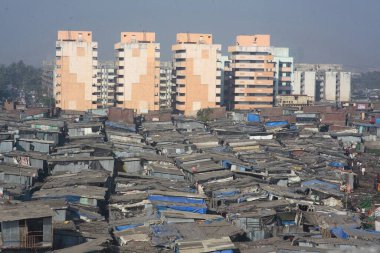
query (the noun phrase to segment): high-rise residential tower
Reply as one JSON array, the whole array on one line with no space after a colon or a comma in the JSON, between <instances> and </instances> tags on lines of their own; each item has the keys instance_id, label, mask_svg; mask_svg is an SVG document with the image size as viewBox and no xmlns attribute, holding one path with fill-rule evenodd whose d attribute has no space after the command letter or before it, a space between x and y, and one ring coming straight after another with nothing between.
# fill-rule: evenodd
<instances>
[{"instance_id":1,"label":"high-rise residential tower","mask_svg":"<svg viewBox=\"0 0 380 253\"><path fill-rule=\"evenodd\" d=\"M175 84L173 84L173 62L171 61L167 61L165 62L161 62L160 65L160 88L159 86L160 94L160 110L163 109L172 109L173 95L173 90L175 90Z\"/></svg>"},{"instance_id":2,"label":"high-rise residential tower","mask_svg":"<svg viewBox=\"0 0 380 253\"><path fill-rule=\"evenodd\" d=\"M269 107L273 107L274 75L274 67L272 51L270 44L270 35L240 35L236 37L236 45L228 47L228 52L230 52L232 75L231 84L230 86L233 90L233 109L246 110Z\"/></svg>"},{"instance_id":3,"label":"high-rise residential tower","mask_svg":"<svg viewBox=\"0 0 380 253\"><path fill-rule=\"evenodd\" d=\"M275 96L280 95L288 95L292 94L293 84L294 61L293 57L289 56L289 48L277 47L272 47L272 52L275 70L274 85L274 92Z\"/></svg>"},{"instance_id":4,"label":"high-rise residential tower","mask_svg":"<svg viewBox=\"0 0 380 253\"><path fill-rule=\"evenodd\" d=\"M220 107L221 81L221 64L220 60L221 54L221 45L217 44L213 44L213 39L211 34L178 33L176 37L176 43L171 47L174 55L174 61L176 92L176 99L175 110L187 116L194 116L200 109Z\"/></svg>"},{"instance_id":5,"label":"high-rise residential tower","mask_svg":"<svg viewBox=\"0 0 380 253\"><path fill-rule=\"evenodd\" d=\"M96 101L97 65L97 43L92 41L92 32L88 31L58 31L58 38L56 44L56 59L54 85L54 93L56 101L56 106L64 110L73 110L84 111L96 108Z\"/></svg>"},{"instance_id":6,"label":"high-rise residential tower","mask_svg":"<svg viewBox=\"0 0 380 253\"><path fill-rule=\"evenodd\" d=\"M146 113L149 111L159 110L159 93L160 71L160 44L155 42L155 33L149 32L121 32L121 41L115 45L116 55L117 80L116 83L116 99L118 107L133 109L138 113Z\"/></svg>"},{"instance_id":7,"label":"high-rise residential tower","mask_svg":"<svg viewBox=\"0 0 380 253\"><path fill-rule=\"evenodd\" d=\"M97 108L104 108L113 107L115 104L115 65L113 61L102 61L104 62L99 62L98 68L97 93L96 91L97 99Z\"/></svg>"}]
</instances>

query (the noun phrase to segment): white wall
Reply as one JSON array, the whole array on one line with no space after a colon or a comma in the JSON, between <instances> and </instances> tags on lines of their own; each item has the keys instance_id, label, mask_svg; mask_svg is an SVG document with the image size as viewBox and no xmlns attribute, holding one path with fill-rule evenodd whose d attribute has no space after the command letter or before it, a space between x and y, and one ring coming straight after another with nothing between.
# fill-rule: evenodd
<instances>
[{"instance_id":1,"label":"white wall","mask_svg":"<svg viewBox=\"0 0 380 253\"><path fill-rule=\"evenodd\" d=\"M351 99L351 72L340 72L340 101L350 101Z\"/></svg>"},{"instance_id":2,"label":"white wall","mask_svg":"<svg viewBox=\"0 0 380 253\"><path fill-rule=\"evenodd\" d=\"M305 73L304 71L305 77L305 82L304 80L305 90L304 95L306 95L311 96L315 98L316 79L316 72L314 71L306 71Z\"/></svg>"}]
</instances>

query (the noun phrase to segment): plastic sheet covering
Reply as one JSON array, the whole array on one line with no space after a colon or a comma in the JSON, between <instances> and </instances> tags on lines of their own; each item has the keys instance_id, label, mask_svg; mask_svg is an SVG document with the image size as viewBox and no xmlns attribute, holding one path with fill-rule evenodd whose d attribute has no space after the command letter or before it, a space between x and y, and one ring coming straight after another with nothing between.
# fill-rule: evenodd
<instances>
[{"instance_id":1,"label":"plastic sheet covering","mask_svg":"<svg viewBox=\"0 0 380 253\"><path fill-rule=\"evenodd\" d=\"M131 229L145 225L143 224L128 224L130 225L125 225L117 226L116 225L115 230L120 231L124 231L130 229Z\"/></svg>"},{"instance_id":2,"label":"plastic sheet covering","mask_svg":"<svg viewBox=\"0 0 380 253\"><path fill-rule=\"evenodd\" d=\"M267 127L279 127L288 125L288 121L273 121L271 122L266 122L265 125Z\"/></svg>"},{"instance_id":3,"label":"plastic sheet covering","mask_svg":"<svg viewBox=\"0 0 380 253\"><path fill-rule=\"evenodd\" d=\"M157 246L166 247L178 240L183 238L182 237L178 230L173 226L166 224L164 225L152 225L150 228L152 233L152 237L151 241L154 246Z\"/></svg>"},{"instance_id":4,"label":"plastic sheet covering","mask_svg":"<svg viewBox=\"0 0 380 253\"><path fill-rule=\"evenodd\" d=\"M158 201L167 202L182 203L201 204L205 204L205 200L204 199L200 199L183 197L168 196L156 195L151 195L147 198L151 201Z\"/></svg>"},{"instance_id":5,"label":"plastic sheet covering","mask_svg":"<svg viewBox=\"0 0 380 253\"><path fill-rule=\"evenodd\" d=\"M339 162L330 162L328 165L332 167L334 167L341 168L345 166L343 163Z\"/></svg>"},{"instance_id":6,"label":"plastic sheet covering","mask_svg":"<svg viewBox=\"0 0 380 253\"><path fill-rule=\"evenodd\" d=\"M70 195L66 195L64 196L55 196L43 197L39 197L39 199L45 199L45 200L49 199L53 200L54 199L66 199L64 200L70 203L75 203L80 202L81 197L79 196Z\"/></svg>"},{"instance_id":7,"label":"plastic sheet covering","mask_svg":"<svg viewBox=\"0 0 380 253\"><path fill-rule=\"evenodd\" d=\"M333 234L338 238L345 239L349 239L349 238L348 234L344 231L342 227L335 227L337 228L332 228L331 231L332 235Z\"/></svg>"},{"instance_id":8,"label":"plastic sheet covering","mask_svg":"<svg viewBox=\"0 0 380 253\"><path fill-rule=\"evenodd\" d=\"M241 192L237 189L232 189L228 191L218 191L213 193L214 197L216 198L220 197L224 197L233 196L238 194Z\"/></svg>"},{"instance_id":9,"label":"plastic sheet covering","mask_svg":"<svg viewBox=\"0 0 380 253\"><path fill-rule=\"evenodd\" d=\"M327 189L332 189L339 190L339 186L334 184L333 184L318 180L312 180L303 182L302 183L301 185L304 187L316 185Z\"/></svg>"},{"instance_id":10,"label":"plastic sheet covering","mask_svg":"<svg viewBox=\"0 0 380 253\"><path fill-rule=\"evenodd\" d=\"M247 121L250 122L260 122L260 115L251 113L248 113L247 116Z\"/></svg>"},{"instance_id":11,"label":"plastic sheet covering","mask_svg":"<svg viewBox=\"0 0 380 253\"><path fill-rule=\"evenodd\" d=\"M108 121L106 121L105 124L107 126L120 129L126 130L130 132L136 132L136 130L135 125L131 125L119 124L114 122Z\"/></svg>"},{"instance_id":12,"label":"plastic sheet covering","mask_svg":"<svg viewBox=\"0 0 380 253\"><path fill-rule=\"evenodd\" d=\"M190 212L193 213L206 214L207 212L207 207L205 206L184 206L165 204L157 204L155 206L158 211L165 211L169 209L180 211Z\"/></svg>"}]
</instances>

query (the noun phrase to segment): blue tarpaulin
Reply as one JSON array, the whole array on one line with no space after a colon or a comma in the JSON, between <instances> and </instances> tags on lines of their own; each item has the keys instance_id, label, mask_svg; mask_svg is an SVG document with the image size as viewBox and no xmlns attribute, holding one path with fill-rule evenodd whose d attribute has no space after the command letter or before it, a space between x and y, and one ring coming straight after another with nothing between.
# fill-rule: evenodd
<instances>
[{"instance_id":1,"label":"blue tarpaulin","mask_svg":"<svg viewBox=\"0 0 380 253\"><path fill-rule=\"evenodd\" d=\"M375 120L375 124L380 124L380 118L376 118Z\"/></svg>"},{"instance_id":2,"label":"blue tarpaulin","mask_svg":"<svg viewBox=\"0 0 380 253\"><path fill-rule=\"evenodd\" d=\"M332 228L331 231L332 235L333 234L338 238L345 239L349 239L349 238L348 234L344 231L342 227L335 227L337 228Z\"/></svg>"},{"instance_id":3,"label":"blue tarpaulin","mask_svg":"<svg viewBox=\"0 0 380 253\"><path fill-rule=\"evenodd\" d=\"M214 192L214 197L222 197L233 196L240 193L240 190L236 189L232 189L234 190L226 191L222 191Z\"/></svg>"},{"instance_id":4,"label":"blue tarpaulin","mask_svg":"<svg viewBox=\"0 0 380 253\"><path fill-rule=\"evenodd\" d=\"M302 183L301 185L304 187L306 187L315 185L320 186L324 188L331 189L339 190L339 186L334 184L328 183L320 180L314 179L316 180L311 180L303 182Z\"/></svg>"},{"instance_id":5,"label":"blue tarpaulin","mask_svg":"<svg viewBox=\"0 0 380 253\"><path fill-rule=\"evenodd\" d=\"M204 199L200 199L185 197L166 196L160 195L150 195L147 200L154 201L170 202L177 203L183 203L200 204L205 204L205 200Z\"/></svg>"},{"instance_id":6,"label":"blue tarpaulin","mask_svg":"<svg viewBox=\"0 0 380 253\"><path fill-rule=\"evenodd\" d=\"M265 123L265 127L279 127L288 125L288 121L273 121L271 122L267 122Z\"/></svg>"},{"instance_id":7,"label":"blue tarpaulin","mask_svg":"<svg viewBox=\"0 0 380 253\"><path fill-rule=\"evenodd\" d=\"M330 162L328 165L332 167L334 167L341 168L345 166L343 163L339 162Z\"/></svg>"},{"instance_id":8,"label":"blue tarpaulin","mask_svg":"<svg viewBox=\"0 0 380 253\"><path fill-rule=\"evenodd\" d=\"M116 123L117 122L106 121L105 124L107 126L120 129L126 130L130 132L136 132L136 129L135 124L130 124L128 125Z\"/></svg>"},{"instance_id":9,"label":"blue tarpaulin","mask_svg":"<svg viewBox=\"0 0 380 253\"><path fill-rule=\"evenodd\" d=\"M252 113L248 113L247 116L247 121L250 122L260 122L260 115Z\"/></svg>"},{"instance_id":10,"label":"blue tarpaulin","mask_svg":"<svg viewBox=\"0 0 380 253\"><path fill-rule=\"evenodd\" d=\"M228 160L222 160L221 163L222 167L226 169L229 169L231 167L232 163Z\"/></svg>"},{"instance_id":11,"label":"blue tarpaulin","mask_svg":"<svg viewBox=\"0 0 380 253\"><path fill-rule=\"evenodd\" d=\"M81 198L80 196L68 195L64 195L62 196L53 196L43 197L39 197L39 199L46 199L44 200L51 199L63 199L68 202L71 203L75 203L80 202L80 198Z\"/></svg>"},{"instance_id":12,"label":"blue tarpaulin","mask_svg":"<svg viewBox=\"0 0 380 253\"><path fill-rule=\"evenodd\" d=\"M117 226L114 228L118 231L122 231L135 228L138 227L145 225L143 224L132 224L128 225L125 225Z\"/></svg>"},{"instance_id":13,"label":"blue tarpaulin","mask_svg":"<svg viewBox=\"0 0 380 253\"><path fill-rule=\"evenodd\" d=\"M205 206L180 206L175 205L155 204L155 208L159 211L164 211L170 209L180 211L190 212L195 213L206 214L207 212L207 207Z\"/></svg>"}]
</instances>

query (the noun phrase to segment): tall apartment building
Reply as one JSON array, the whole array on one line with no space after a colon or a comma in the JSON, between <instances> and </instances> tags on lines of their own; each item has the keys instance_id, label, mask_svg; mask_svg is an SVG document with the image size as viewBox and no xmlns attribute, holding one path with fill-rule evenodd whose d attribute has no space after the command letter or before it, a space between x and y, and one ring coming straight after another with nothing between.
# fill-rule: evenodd
<instances>
[{"instance_id":1,"label":"tall apartment building","mask_svg":"<svg viewBox=\"0 0 380 253\"><path fill-rule=\"evenodd\" d=\"M172 108L172 104L174 97L173 98L175 88L175 84L173 82L173 63L172 61L168 61L166 62L161 62L160 65L160 75L159 96L159 103L160 109L170 109Z\"/></svg>"},{"instance_id":2,"label":"tall apartment building","mask_svg":"<svg viewBox=\"0 0 380 253\"><path fill-rule=\"evenodd\" d=\"M121 32L121 41L115 45L116 55L117 81L116 96L117 106L119 107L133 109L138 113L146 113L150 110L159 110L159 93L160 71L160 63L159 59L160 55L160 44L155 42L155 33L149 32Z\"/></svg>"},{"instance_id":3,"label":"tall apartment building","mask_svg":"<svg viewBox=\"0 0 380 253\"><path fill-rule=\"evenodd\" d=\"M212 34L178 33L176 37L176 43L171 47L174 54L174 61L175 77L174 81L176 85L176 99L175 110L187 116L194 116L199 109L220 107L221 81L221 65L220 61L221 53L221 45L217 44L213 44Z\"/></svg>"},{"instance_id":4,"label":"tall apartment building","mask_svg":"<svg viewBox=\"0 0 380 253\"><path fill-rule=\"evenodd\" d=\"M115 104L115 94L116 84L115 86L116 76L115 63L110 61L107 61L103 62L99 62L98 69L97 89L96 93L97 97L97 108L104 108L113 107Z\"/></svg>"},{"instance_id":5,"label":"tall apartment building","mask_svg":"<svg viewBox=\"0 0 380 253\"><path fill-rule=\"evenodd\" d=\"M294 58L289 56L289 48L273 47L272 52L275 69L274 84L274 96L281 95L289 95L292 93L293 85L294 61Z\"/></svg>"},{"instance_id":6,"label":"tall apartment building","mask_svg":"<svg viewBox=\"0 0 380 253\"><path fill-rule=\"evenodd\" d=\"M342 65L332 64L296 64L294 74L294 94L299 94L313 96L315 101L327 101L348 102L351 98L351 73L343 71Z\"/></svg>"},{"instance_id":7,"label":"tall apartment building","mask_svg":"<svg viewBox=\"0 0 380 253\"><path fill-rule=\"evenodd\" d=\"M58 31L58 38L56 42L56 59L54 85L54 93L56 101L56 106L64 110L74 110L83 111L96 108L97 74L97 43L92 41L92 32L88 31Z\"/></svg>"},{"instance_id":8,"label":"tall apartment building","mask_svg":"<svg viewBox=\"0 0 380 253\"><path fill-rule=\"evenodd\" d=\"M222 78L222 105L226 107L227 110L231 110L233 108L234 98L234 92L232 78L231 60L228 57L228 60L223 60L222 58L222 72L221 70L222 75L221 80Z\"/></svg>"},{"instance_id":9,"label":"tall apartment building","mask_svg":"<svg viewBox=\"0 0 380 253\"><path fill-rule=\"evenodd\" d=\"M228 47L228 51L230 54L232 74L231 85L234 94L233 103L233 109L246 110L269 107L273 107L274 75L274 67L272 51L270 44L270 35L240 35L236 37L236 45Z\"/></svg>"},{"instance_id":10,"label":"tall apartment building","mask_svg":"<svg viewBox=\"0 0 380 253\"><path fill-rule=\"evenodd\" d=\"M41 84L44 92L44 96L50 98L54 97L54 82L55 76L54 72L55 66L55 61L53 60L44 60L42 65Z\"/></svg>"}]
</instances>

